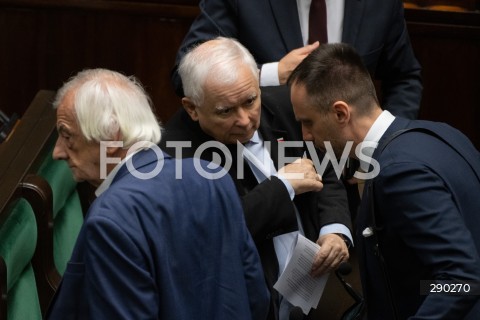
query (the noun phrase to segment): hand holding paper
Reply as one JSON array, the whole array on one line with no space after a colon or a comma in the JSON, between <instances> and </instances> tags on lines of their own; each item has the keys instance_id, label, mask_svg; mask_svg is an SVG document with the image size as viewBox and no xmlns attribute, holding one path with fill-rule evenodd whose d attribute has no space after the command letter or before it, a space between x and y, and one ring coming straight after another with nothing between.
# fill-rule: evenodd
<instances>
[{"instance_id":1,"label":"hand holding paper","mask_svg":"<svg viewBox=\"0 0 480 320\"><path fill-rule=\"evenodd\" d=\"M316 308L324 290L328 278L328 274L317 278L311 277L311 268L316 254L321 247L299 234L291 257L284 271L280 276L274 287L279 293L293 305L301 308L304 314L308 314L311 308Z\"/></svg>"}]
</instances>

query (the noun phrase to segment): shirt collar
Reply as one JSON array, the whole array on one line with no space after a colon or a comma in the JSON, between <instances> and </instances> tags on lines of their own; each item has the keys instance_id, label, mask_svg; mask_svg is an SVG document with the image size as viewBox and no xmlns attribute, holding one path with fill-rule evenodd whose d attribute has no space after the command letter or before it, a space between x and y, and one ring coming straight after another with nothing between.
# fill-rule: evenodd
<instances>
[{"instance_id":1,"label":"shirt collar","mask_svg":"<svg viewBox=\"0 0 480 320\"><path fill-rule=\"evenodd\" d=\"M362 143L366 143L366 146L362 148L361 152L369 159L371 159L376 148L371 146L373 145L377 146L379 141L389 127L396 118L388 111L385 109L375 121L369 130ZM360 167L364 172L368 172L370 162L360 160Z\"/></svg>"},{"instance_id":2,"label":"shirt collar","mask_svg":"<svg viewBox=\"0 0 480 320\"><path fill-rule=\"evenodd\" d=\"M254 134L250 140L248 141L255 144L261 143L262 141L258 132L258 131L257 129L254 133Z\"/></svg>"}]
</instances>

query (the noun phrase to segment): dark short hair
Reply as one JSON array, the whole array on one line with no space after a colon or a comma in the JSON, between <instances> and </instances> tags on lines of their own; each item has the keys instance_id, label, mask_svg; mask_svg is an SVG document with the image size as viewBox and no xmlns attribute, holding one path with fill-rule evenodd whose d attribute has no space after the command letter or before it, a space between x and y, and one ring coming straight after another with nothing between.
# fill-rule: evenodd
<instances>
[{"instance_id":1,"label":"dark short hair","mask_svg":"<svg viewBox=\"0 0 480 320\"><path fill-rule=\"evenodd\" d=\"M347 44L341 43L333 44L322 44L303 60L294 70L287 81L288 85L298 84L304 86L307 94L311 99L311 104L321 112L326 112L333 103L340 100L355 106L360 114L367 113L378 101L374 85L369 72L363 63L361 58L357 53L354 48Z\"/></svg>"}]
</instances>

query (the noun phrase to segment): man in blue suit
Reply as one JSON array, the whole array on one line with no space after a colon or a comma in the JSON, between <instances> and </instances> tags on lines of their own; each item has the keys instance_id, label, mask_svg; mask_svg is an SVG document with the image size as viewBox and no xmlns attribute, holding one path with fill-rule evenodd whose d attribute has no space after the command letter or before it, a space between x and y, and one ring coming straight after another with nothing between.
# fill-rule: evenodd
<instances>
[{"instance_id":1,"label":"man in blue suit","mask_svg":"<svg viewBox=\"0 0 480 320\"><path fill-rule=\"evenodd\" d=\"M309 16L311 0L267 0L263 1L253 0L201 0L199 4L200 14L193 23L178 51L176 61L177 65L192 46L219 36L235 38L247 48L261 66L260 86L284 85L290 73L300 61L320 44L317 42L309 45ZM421 68L413 53L404 18L403 2L399 0L326 0L326 8L328 43L341 42L351 44L361 56L369 71L375 78L381 81L382 106L395 115L413 119L417 117L422 93ZM183 96L181 80L175 67L172 74L172 81L178 95Z\"/></svg>"},{"instance_id":2,"label":"man in blue suit","mask_svg":"<svg viewBox=\"0 0 480 320\"><path fill-rule=\"evenodd\" d=\"M233 183L226 172L212 172L206 162L178 161L163 153L157 146L161 136L161 129L151 109L148 98L142 87L134 79L106 69L94 69L81 72L62 87L56 97L58 139L53 154L55 159L67 161L77 181L86 181L96 187L97 198L90 207L62 281L47 314L47 319L182 319L186 320L197 319L266 319L269 303L269 296L258 254L245 223L241 204Z\"/></svg>"},{"instance_id":3,"label":"man in blue suit","mask_svg":"<svg viewBox=\"0 0 480 320\"><path fill-rule=\"evenodd\" d=\"M446 124L398 118L380 108L368 71L353 48L344 44L330 44L316 49L293 71L288 81L291 88L291 98L297 120L301 122L304 139L313 141L321 149L327 141L331 143L336 156L340 156L346 146L351 147L350 155L359 159L363 170L356 173L357 177L367 179L356 223L357 250L359 255L362 283L367 303L368 319L480 319L480 214L480 154L463 134ZM451 293L454 286L463 288L456 294ZM437 282L447 286L435 286Z\"/></svg>"}]
</instances>

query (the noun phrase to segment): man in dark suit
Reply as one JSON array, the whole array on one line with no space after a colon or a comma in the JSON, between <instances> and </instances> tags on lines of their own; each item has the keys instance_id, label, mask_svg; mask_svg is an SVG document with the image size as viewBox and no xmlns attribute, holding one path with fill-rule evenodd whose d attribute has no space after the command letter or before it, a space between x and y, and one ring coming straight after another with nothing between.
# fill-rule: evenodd
<instances>
[{"instance_id":1,"label":"man in dark suit","mask_svg":"<svg viewBox=\"0 0 480 320\"><path fill-rule=\"evenodd\" d=\"M291 86L291 97L296 118L302 123L303 137L321 148L325 141L330 141L337 156L343 152L348 142L353 142L349 155L360 159L362 171L355 174L358 178L367 179L356 223L356 237L363 289L367 302L368 319L480 319L480 216L478 212L480 205L480 154L463 134L446 124L398 118L380 108L373 85L359 55L350 46L343 44L332 44L315 49L292 73L287 83ZM452 293L452 287L465 284L458 293ZM438 289L434 282L446 284Z\"/></svg>"},{"instance_id":2,"label":"man in dark suit","mask_svg":"<svg viewBox=\"0 0 480 320\"><path fill-rule=\"evenodd\" d=\"M260 92L257 65L249 52L235 40L226 38L216 38L200 45L188 53L181 62L180 68L186 96L181 100L184 107L167 122L160 146L167 152L178 157L194 157L216 162L227 169L233 178L243 203L247 225L257 246L272 297L269 319L288 319L288 310L283 311L278 295L272 288L286 264L278 247L280 239L299 230L309 239L321 245L321 249L312 268L320 274L333 270L343 261L348 260L348 250L345 241L351 242L350 223L345 190L330 164L320 178L311 160L304 157L306 149L302 140L300 128L294 120L292 110L284 107L289 104L288 91L282 93L282 88L275 88L274 92ZM244 146L254 145L252 151L261 164L253 164L236 154ZM288 177L293 173L301 174L304 178ZM261 104L260 94L263 102L269 100L268 104ZM292 148L291 141L297 143Z\"/></svg>"},{"instance_id":3,"label":"man in dark suit","mask_svg":"<svg viewBox=\"0 0 480 320\"><path fill-rule=\"evenodd\" d=\"M177 65L191 46L220 35L235 38L250 51L261 68L260 86L283 85L290 73L301 60L317 47L318 43L308 45L310 0L269 0L265 1L251 0L234 1L230 0L203 0L199 2L200 14L193 23L178 52L176 61ZM417 117L420 104L422 89L420 72L421 68L413 53L404 18L403 2L399 0L385 0L381 1L371 0L327 0L326 7L328 43L341 42L351 44L359 53L370 72L375 78L381 81L381 89L382 105L393 114L412 119ZM172 74L172 81L178 95L183 96L181 80L175 68Z\"/></svg>"},{"instance_id":4,"label":"man in dark suit","mask_svg":"<svg viewBox=\"0 0 480 320\"><path fill-rule=\"evenodd\" d=\"M148 97L136 80L106 69L94 69L81 72L62 87L56 96L58 138L53 153L55 159L67 161L76 180L88 182L96 187L96 198L88 212L60 286L49 309L47 319L163 319L167 320L216 319L266 319L269 298L258 254L244 221L240 200L230 176L214 177L206 162L200 163L202 170L190 160L179 161L163 153L156 145L161 138L161 130L150 106Z\"/></svg>"}]
</instances>

